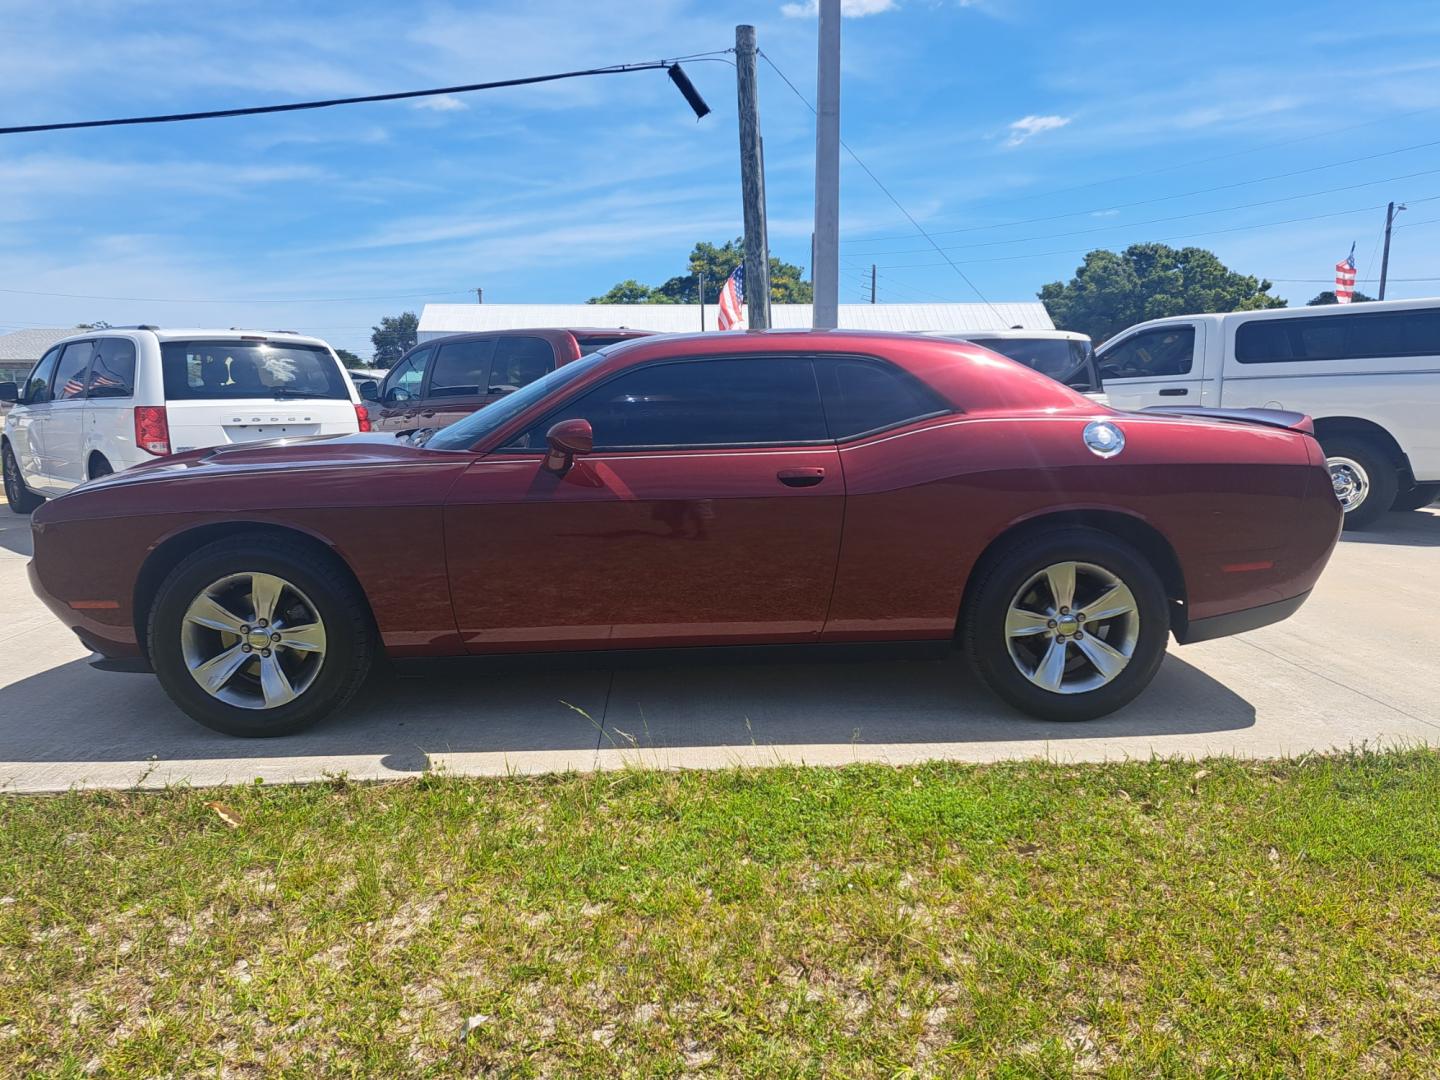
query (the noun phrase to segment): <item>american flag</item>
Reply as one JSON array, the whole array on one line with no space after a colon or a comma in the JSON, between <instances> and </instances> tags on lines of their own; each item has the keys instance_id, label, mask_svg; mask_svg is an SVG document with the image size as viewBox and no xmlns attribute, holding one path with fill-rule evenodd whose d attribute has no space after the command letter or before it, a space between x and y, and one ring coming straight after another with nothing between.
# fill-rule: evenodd
<instances>
[{"instance_id":1,"label":"american flag","mask_svg":"<svg viewBox=\"0 0 1440 1080\"><path fill-rule=\"evenodd\" d=\"M1356 278L1356 264L1354 258L1354 250L1355 246L1352 242L1352 249L1347 258L1335 265L1335 292L1336 302L1340 304L1348 304L1352 302Z\"/></svg>"},{"instance_id":2,"label":"american flag","mask_svg":"<svg viewBox=\"0 0 1440 1080\"><path fill-rule=\"evenodd\" d=\"M742 264L734 269L722 289L719 298L718 326L721 331L744 327L742 307L744 300L744 269Z\"/></svg>"}]
</instances>

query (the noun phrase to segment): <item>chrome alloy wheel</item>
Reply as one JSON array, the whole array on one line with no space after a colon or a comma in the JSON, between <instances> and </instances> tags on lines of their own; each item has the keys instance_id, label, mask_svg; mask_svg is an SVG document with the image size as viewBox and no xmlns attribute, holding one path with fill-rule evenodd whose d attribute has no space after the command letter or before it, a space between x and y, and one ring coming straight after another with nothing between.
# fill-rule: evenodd
<instances>
[{"instance_id":1,"label":"chrome alloy wheel","mask_svg":"<svg viewBox=\"0 0 1440 1080\"><path fill-rule=\"evenodd\" d=\"M1008 609L1005 630L1010 656L1022 674L1035 685L1052 693L1075 694L1096 690L1112 682L1128 664L1138 642L1140 623L1137 602L1129 587L1115 574L1097 565L1081 562L1059 562L1032 576L1015 594Z\"/></svg>"},{"instance_id":2,"label":"chrome alloy wheel","mask_svg":"<svg viewBox=\"0 0 1440 1080\"><path fill-rule=\"evenodd\" d=\"M187 608L181 624L181 646L186 668L199 686L211 696L230 705L250 709L273 709L295 700L311 686L323 666L326 648L326 630L314 604L294 585L275 575L250 572L225 576L199 592Z\"/></svg>"},{"instance_id":3,"label":"chrome alloy wheel","mask_svg":"<svg viewBox=\"0 0 1440 1080\"><path fill-rule=\"evenodd\" d=\"M1351 457L1327 457L1327 462L1335 494L1345 512L1348 513L1363 503L1369 495L1371 483L1367 470L1358 462Z\"/></svg>"}]
</instances>

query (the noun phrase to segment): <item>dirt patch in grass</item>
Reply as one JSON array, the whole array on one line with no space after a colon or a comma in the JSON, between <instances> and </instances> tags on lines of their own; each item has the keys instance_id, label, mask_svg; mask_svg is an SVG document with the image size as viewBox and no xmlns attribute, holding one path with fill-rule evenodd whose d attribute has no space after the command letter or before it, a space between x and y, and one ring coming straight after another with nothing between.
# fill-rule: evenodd
<instances>
[{"instance_id":1,"label":"dirt patch in grass","mask_svg":"<svg viewBox=\"0 0 1440 1080\"><path fill-rule=\"evenodd\" d=\"M468 779L227 790L221 817L207 792L87 793L0 801L0 1075L503 1075L1434 1076L1440 1067L1440 756L1410 751L1273 763L874 767Z\"/></svg>"}]
</instances>

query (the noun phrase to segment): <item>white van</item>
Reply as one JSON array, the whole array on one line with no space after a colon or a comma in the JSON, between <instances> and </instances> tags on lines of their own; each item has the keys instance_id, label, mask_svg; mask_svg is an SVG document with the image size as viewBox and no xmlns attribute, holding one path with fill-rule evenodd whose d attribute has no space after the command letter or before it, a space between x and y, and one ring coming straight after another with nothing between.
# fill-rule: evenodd
<instances>
[{"instance_id":1,"label":"white van","mask_svg":"<svg viewBox=\"0 0 1440 1080\"><path fill-rule=\"evenodd\" d=\"M352 433L369 429L369 415L335 353L325 341L284 332L198 329L170 330L141 326L89 331L60 341L42 356L23 384L0 383L0 399L16 402L5 418L0 443L6 497L12 511L26 514L46 498L59 495L92 478L121 470L157 456L214 445L303 435Z\"/></svg>"},{"instance_id":2,"label":"white van","mask_svg":"<svg viewBox=\"0 0 1440 1080\"><path fill-rule=\"evenodd\" d=\"M1287 409L1311 415L1330 464L1335 490L1346 511L1346 527L1366 527L1390 510L1411 510L1428 504L1440 494L1440 298L1173 317L1139 324L1104 342L1097 351L1100 375L1113 408L1130 410L1174 406Z\"/></svg>"}]
</instances>

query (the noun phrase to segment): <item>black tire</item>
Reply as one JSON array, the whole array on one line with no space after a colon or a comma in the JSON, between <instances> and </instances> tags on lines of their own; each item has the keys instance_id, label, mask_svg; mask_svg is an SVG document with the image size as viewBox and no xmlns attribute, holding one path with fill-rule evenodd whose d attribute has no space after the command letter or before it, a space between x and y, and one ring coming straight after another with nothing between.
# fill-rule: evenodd
<instances>
[{"instance_id":1,"label":"black tire","mask_svg":"<svg viewBox=\"0 0 1440 1080\"><path fill-rule=\"evenodd\" d=\"M374 657L376 634L370 612L358 587L337 559L294 540L251 534L214 542L194 552L172 570L160 587L148 619L148 647L152 665L166 693L187 714L201 724L219 732L240 737L269 737L293 734L343 709L366 679ZM251 572L277 575L301 591L315 609L325 627L325 652L310 686L288 703L272 708L247 708L222 701L202 688L191 674L182 651L181 627L185 612L198 593L228 575Z\"/></svg>"},{"instance_id":2,"label":"black tire","mask_svg":"<svg viewBox=\"0 0 1440 1080\"><path fill-rule=\"evenodd\" d=\"M1334 467L1337 459L1353 461L1364 471L1369 487L1361 501L1344 511L1344 529L1365 529L1375 524L1393 506L1399 486L1398 468L1388 454L1375 441L1362 437L1342 435L1323 440L1322 447L1328 462Z\"/></svg>"},{"instance_id":3,"label":"black tire","mask_svg":"<svg viewBox=\"0 0 1440 1080\"><path fill-rule=\"evenodd\" d=\"M1084 721L1108 714L1128 704L1148 686L1162 661L1170 629L1168 600L1159 576L1143 555L1130 545L1108 533L1087 527L1062 527L1053 532L1029 537L996 557L984 560L977 570L961 621L961 642L978 677L1002 700L1033 717L1055 721ZM1138 633L1128 662L1111 681L1092 690L1060 693L1036 685L1021 670L1011 653L1006 631L1007 614L1018 592L1036 575L1061 562L1077 562L1101 568L1124 583L1133 595L1139 620ZM1086 598L1077 591L1076 603Z\"/></svg>"},{"instance_id":4,"label":"black tire","mask_svg":"<svg viewBox=\"0 0 1440 1080\"><path fill-rule=\"evenodd\" d=\"M1416 484L1398 493L1391 505L1390 510L1398 512L1405 512L1417 510L1428 506L1440 496L1440 483L1428 483L1426 484Z\"/></svg>"},{"instance_id":5,"label":"black tire","mask_svg":"<svg viewBox=\"0 0 1440 1080\"><path fill-rule=\"evenodd\" d=\"M96 454L91 456L87 479L94 479L114 474L114 469L103 455Z\"/></svg>"},{"instance_id":6,"label":"black tire","mask_svg":"<svg viewBox=\"0 0 1440 1080\"><path fill-rule=\"evenodd\" d=\"M3 483L6 500L12 512L21 515L28 515L45 502L44 498L30 491L25 484L16 459L10 445L6 442L0 455L3 459L0 466L3 471Z\"/></svg>"}]
</instances>

